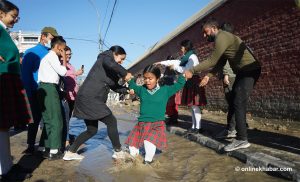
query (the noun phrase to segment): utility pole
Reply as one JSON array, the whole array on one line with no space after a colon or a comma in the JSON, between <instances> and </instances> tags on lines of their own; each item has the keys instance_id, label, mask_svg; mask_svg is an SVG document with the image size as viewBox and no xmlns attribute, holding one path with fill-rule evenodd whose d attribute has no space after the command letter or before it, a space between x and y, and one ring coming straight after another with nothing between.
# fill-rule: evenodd
<instances>
[{"instance_id":1,"label":"utility pole","mask_svg":"<svg viewBox=\"0 0 300 182\"><path fill-rule=\"evenodd\" d=\"M101 29L100 24L101 20L100 18L100 14L93 0L88 0L89 2L93 7L95 9L98 21L98 39L99 43L98 41L99 47L99 51L102 52L103 52L103 43L101 37Z\"/></svg>"}]
</instances>

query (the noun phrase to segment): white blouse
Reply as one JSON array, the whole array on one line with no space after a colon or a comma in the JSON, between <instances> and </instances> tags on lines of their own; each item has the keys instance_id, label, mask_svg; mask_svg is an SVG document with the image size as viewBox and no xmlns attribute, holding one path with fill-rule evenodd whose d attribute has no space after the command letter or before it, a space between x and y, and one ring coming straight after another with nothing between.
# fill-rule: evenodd
<instances>
[{"instance_id":1,"label":"white blouse","mask_svg":"<svg viewBox=\"0 0 300 182\"><path fill-rule=\"evenodd\" d=\"M192 54L189 58L187 64L184 66L180 66L180 62L182 61L178 60L171 60L161 61L160 64L167 66L174 66L174 70L175 70L180 73L182 73L187 70L188 70L193 67L199 64L199 62L198 57L194 54Z\"/></svg>"}]
</instances>

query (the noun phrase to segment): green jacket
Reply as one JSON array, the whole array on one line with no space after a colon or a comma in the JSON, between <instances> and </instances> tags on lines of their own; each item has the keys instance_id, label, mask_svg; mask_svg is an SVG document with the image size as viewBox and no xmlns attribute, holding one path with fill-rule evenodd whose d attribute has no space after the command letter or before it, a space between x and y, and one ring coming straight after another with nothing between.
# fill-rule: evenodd
<instances>
[{"instance_id":1,"label":"green jacket","mask_svg":"<svg viewBox=\"0 0 300 182\"><path fill-rule=\"evenodd\" d=\"M208 69L213 67L213 68L208 75L210 77L214 75L220 71L222 71L223 67L226 63L227 59L230 65L230 66L236 75L239 71L247 71L254 70L260 68L259 62L255 60L251 53L248 50L244 42L240 38L233 34L225 31L220 30L216 36L214 49L210 57L196 66L189 70L193 73L197 73Z\"/></svg>"},{"instance_id":2,"label":"green jacket","mask_svg":"<svg viewBox=\"0 0 300 182\"><path fill-rule=\"evenodd\" d=\"M20 57L18 49L8 33L0 24L0 56L6 61L0 61L0 74L3 73L9 73L20 74Z\"/></svg>"}]
</instances>

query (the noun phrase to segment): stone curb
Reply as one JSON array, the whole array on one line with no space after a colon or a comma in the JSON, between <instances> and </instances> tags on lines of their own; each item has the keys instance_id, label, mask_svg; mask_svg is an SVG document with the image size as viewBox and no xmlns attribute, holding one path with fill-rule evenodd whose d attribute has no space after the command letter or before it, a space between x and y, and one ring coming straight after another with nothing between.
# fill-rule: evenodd
<instances>
[{"instance_id":1,"label":"stone curb","mask_svg":"<svg viewBox=\"0 0 300 182\"><path fill-rule=\"evenodd\" d=\"M263 171L269 174L278 176L279 175L289 180L300 182L300 171L296 171L296 166L294 163L286 161L280 159L264 153L260 152L254 152L247 149L241 149L230 152L228 152L227 155L231 156L257 169L265 169L270 167L273 168L292 168L292 171L278 171L274 172L270 171ZM221 154L226 153L222 148L226 145L209 137L199 134L187 134L187 130L177 127L170 126L172 127L167 127L167 130L171 133L183 137L207 147Z\"/></svg>"}]
</instances>

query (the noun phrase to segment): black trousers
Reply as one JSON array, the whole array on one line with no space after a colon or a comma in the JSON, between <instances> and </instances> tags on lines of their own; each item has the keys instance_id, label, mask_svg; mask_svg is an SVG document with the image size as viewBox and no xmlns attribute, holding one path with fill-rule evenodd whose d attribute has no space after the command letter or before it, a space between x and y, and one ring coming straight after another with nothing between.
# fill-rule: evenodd
<instances>
[{"instance_id":1,"label":"black trousers","mask_svg":"<svg viewBox=\"0 0 300 182\"><path fill-rule=\"evenodd\" d=\"M251 93L260 75L262 69L258 69L256 70L244 72L241 72L236 75L236 78L233 86L232 95L229 106L229 113L234 113L235 117L237 134L237 139L240 140L247 140L247 136L246 117L246 112L248 100Z\"/></svg>"},{"instance_id":2,"label":"black trousers","mask_svg":"<svg viewBox=\"0 0 300 182\"><path fill-rule=\"evenodd\" d=\"M27 145L28 143L29 147L34 147L37 133L38 131L38 129L42 116L40 109L38 105L37 93L35 92L33 92L31 97L28 97L32 113L33 117L33 123L28 124L27 141Z\"/></svg>"},{"instance_id":3,"label":"black trousers","mask_svg":"<svg viewBox=\"0 0 300 182\"><path fill-rule=\"evenodd\" d=\"M74 106L75 102L74 100L67 100L69 108L69 114L68 112L69 116L69 119L71 119L73 110L74 110Z\"/></svg>"},{"instance_id":4,"label":"black trousers","mask_svg":"<svg viewBox=\"0 0 300 182\"><path fill-rule=\"evenodd\" d=\"M227 130L233 131L234 130L236 125L234 111L233 109L229 109L232 107L233 101L233 90L232 92L234 81L235 83L235 77L229 77L229 85L225 85L223 81L223 83L225 98L227 102L228 106L227 123Z\"/></svg>"},{"instance_id":5,"label":"black trousers","mask_svg":"<svg viewBox=\"0 0 300 182\"><path fill-rule=\"evenodd\" d=\"M96 134L98 130L98 120L84 120L85 123L87 127L87 130L82 133L76 138L74 142L70 147L69 151L73 152L74 153L77 151L81 144L82 144L89 139L95 135L97 135ZM111 115L105 117L101 119L98 119L102 122L107 125L107 132L110 139L112 143L113 148L116 150L120 150L121 148L118 131L117 125L117 121L114 115L111 114Z\"/></svg>"}]
</instances>

